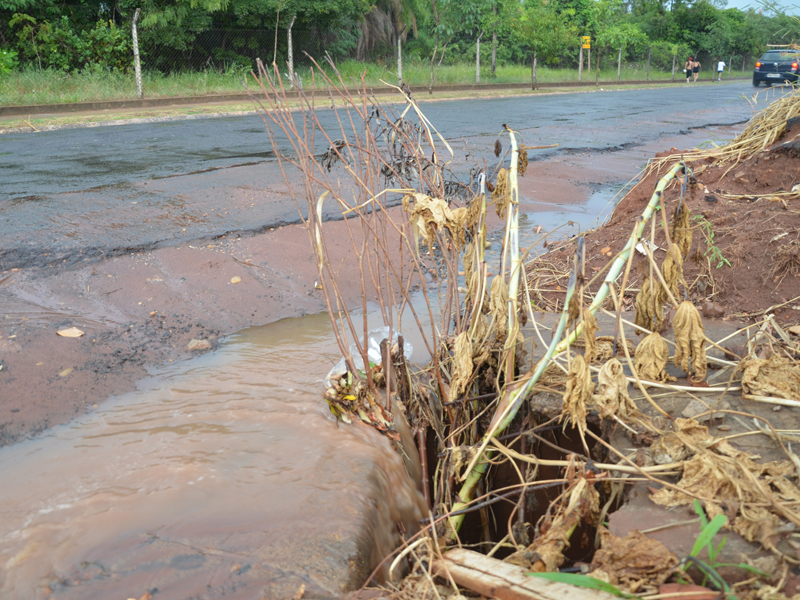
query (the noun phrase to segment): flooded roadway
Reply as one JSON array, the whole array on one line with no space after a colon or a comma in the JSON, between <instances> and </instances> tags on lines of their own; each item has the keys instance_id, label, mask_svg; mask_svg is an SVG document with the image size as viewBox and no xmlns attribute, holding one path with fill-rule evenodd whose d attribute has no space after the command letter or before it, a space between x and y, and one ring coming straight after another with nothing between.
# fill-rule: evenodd
<instances>
[{"instance_id":1,"label":"flooded roadway","mask_svg":"<svg viewBox=\"0 0 800 600\"><path fill-rule=\"evenodd\" d=\"M383 437L367 426L337 426L320 397L321 379L339 355L326 314L282 321L232 335L218 352L166 367L141 383L137 391L115 398L86 415L33 440L0 449L0 481L4 490L0 515L0 597L11 600L138 598L148 591L159 599L216 598L291 598L304 585L306 597L331 597L362 583L364 565L374 565L398 544L397 521L413 532L426 511L416 485L408 479L399 455Z\"/></svg>"}]
</instances>

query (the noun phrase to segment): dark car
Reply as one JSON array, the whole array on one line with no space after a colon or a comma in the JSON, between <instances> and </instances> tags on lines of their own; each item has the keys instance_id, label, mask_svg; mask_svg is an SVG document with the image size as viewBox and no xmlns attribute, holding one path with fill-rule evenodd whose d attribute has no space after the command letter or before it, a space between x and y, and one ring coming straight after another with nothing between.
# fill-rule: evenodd
<instances>
[{"instance_id":1,"label":"dark car","mask_svg":"<svg viewBox=\"0 0 800 600\"><path fill-rule=\"evenodd\" d=\"M773 84L781 84L785 82L793 83L797 83L800 58L800 51L796 50L782 49L777 49L773 50L769 50L756 62L753 77L753 86L758 87L761 82L764 82L767 87Z\"/></svg>"}]
</instances>

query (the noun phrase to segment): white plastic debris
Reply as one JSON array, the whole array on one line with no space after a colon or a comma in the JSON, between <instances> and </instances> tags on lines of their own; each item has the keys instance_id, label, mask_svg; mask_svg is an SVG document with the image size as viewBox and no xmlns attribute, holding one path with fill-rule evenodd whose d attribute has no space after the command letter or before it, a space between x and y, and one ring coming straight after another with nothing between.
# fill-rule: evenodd
<instances>
[{"instance_id":1,"label":"white plastic debris","mask_svg":"<svg viewBox=\"0 0 800 600\"><path fill-rule=\"evenodd\" d=\"M368 344L367 353L368 359L371 364L378 365L382 365L382 357L380 349L380 345L382 341L389 338L390 328L387 326L368 331ZM325 387L330 387L330 380L339 378L347 373L346 361L343 357L328 373L324 381ZM350 345L349 350L351 356L352 356L355 368L360 371L365 371L362 357L355 343ZM413 352L413 345L404 338L403 353L406 359L409 360ZM390 346L394 346L398 341L399 336L403 334L394 329Z\"/></svg>"},{"instance_id":2,"label":"white plastic debris","mask_svg":"<svg viewBox=\"0 0 800 600\"><path fill-rule=\"evenodd\" d=\"M652 243L648 240L641 240L635 247L636 250L643 255L647 255L645 248L649 248L653 252L660 249L659 247Z\"/></svg>"}]
</instances>

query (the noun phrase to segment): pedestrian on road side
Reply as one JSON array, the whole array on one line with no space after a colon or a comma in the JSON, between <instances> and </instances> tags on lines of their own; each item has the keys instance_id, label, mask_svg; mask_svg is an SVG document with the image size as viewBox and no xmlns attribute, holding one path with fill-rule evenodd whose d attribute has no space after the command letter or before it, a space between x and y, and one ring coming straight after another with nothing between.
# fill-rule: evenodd
<instances>
[{"instance_id":1,"label":"pedestrian on road side","mask_svg":"<svg viewBox=\"0 0 800 600\"><path fill-rule=\"evenodd\" d=\"M727 66L725 62L723 61L719 61L718 64L717 68L718 76L718 81L721 81L721 77L723 73L726 66Z\"/></svg>"},{"instance_id":2,"label":"pedestrian on road side","mask_svg":"<svg viewBox=\"0 0 800 600\"><path fill-rule=\"evenodd\" d=\"M694 60L692 64L693 82L695 82L698 80L700 67L701 67L701 63L699 61L695 60Z\"/></svg>"},{"instance_id":3,"label":"pedestrian on road side","mask_svg":"<svg viewBox=\"0 0 800 600\"><path fill-rule=\"evenodd\" d=\"M686 75L687 79L687 84L688 82L689 84L692 73L693 63L693 57L689 56L684 66L684 71Z\"/></svg>"}]
</instances>

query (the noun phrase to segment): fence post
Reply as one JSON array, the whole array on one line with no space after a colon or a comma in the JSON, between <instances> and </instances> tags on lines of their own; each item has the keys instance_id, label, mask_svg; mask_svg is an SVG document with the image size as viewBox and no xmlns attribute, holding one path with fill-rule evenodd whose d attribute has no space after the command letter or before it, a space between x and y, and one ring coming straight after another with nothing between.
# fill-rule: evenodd
<instances>
[{"instance_id":1,"label":"fence post","mask_svg":"<svg viewBox=\"0 0 800 600\"><path fill-rule=\"evenodd\" d=\"M294 23L296 19L296 15L294 15L287 29L288 47L288 63L289 73L290 89L295 88L295 75L293 65L293 52L292 29Z\"/></svg>"},{"instance_id":2,"label":"fence post","mask_svg":"<svg viewBox=\"0 0 800 600\"><path fill-rule=\"evenodd\" d=\"M651 60L652 46L651 46L648 51L647 75L647 81L649 84L650 80Z\"/></svg>"},{"instance_id":3,"label":"fence post","mask_svg":"<svg viewBox=\"0 0 800 600\"><path fill-rule=\"evenodd\" d=\"M676 64L676 60L677 54L674 54L673 57L672 66L671 79L674 83L675 78Z\"/></svg>"},{"instance_id":4,"label":"fence post","mask_svg":"<svg viewBox=\"0 0 800 600\"><path fill-rule=\"evenodd\" d=\"M480 41L482 36L484 32L480 32L480 33L477 39L476 46L476 84L480 84Z\"/></svg>"},{"instance_id":5,"label":"fence post","mask_svg":"<svg viewBox=\"0 0 800 600\"><path fill-rule=\"evenodd\" d=\"M397 64L398 80L398 84L402 84L402 32L398 32L397 37Z\"/></svg>"},{"instance_id":6,"label":"fence post","mask_svg":"<svg viewBox=\"0 0 800 600\"><path fill-rule=\"evenodd\" d=\"M137 96L140 100L143 94L142 85L141 67L138 43L137 26L137 22L141 12L140 8L136 8L132 22L132 42L134 58L135 77L137 86Z\"/></svg>"},{"instance_id":7,"label":"fence post","mask_svg":"<svg viewBox=\"0 0 800 600\"><path fill-rule=\"evenodd\" d=\"M619 49L618 62L618 82L622 81L621 80L621 63L622 51L622 47L621 45Z\"/></svg>"},{"instance_id":8,"label":"fence post","mask_svg":"<svg viewBox=\"0 0 800 600\"><path fill-rule=\"evenodd\" d=\"M580 84L582 78L583 62L583 43L581 43L581 45L579 49L579 62L578 77L578 81Z\"/></svg>"},{"instance_id":9,"label":"fence post","mask_svg":"<svg viewBox=\"0 0 800 600\"><path fill-rule=\"evenodd\" d=\"M730 80L731 74L731 67L732 63L733 55L730 55L729 61L728 64L728 77Z\"/></svg>"}]
</instances>

